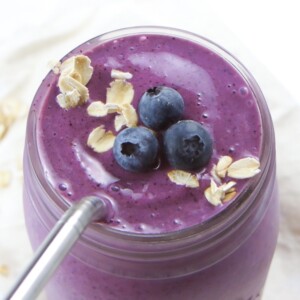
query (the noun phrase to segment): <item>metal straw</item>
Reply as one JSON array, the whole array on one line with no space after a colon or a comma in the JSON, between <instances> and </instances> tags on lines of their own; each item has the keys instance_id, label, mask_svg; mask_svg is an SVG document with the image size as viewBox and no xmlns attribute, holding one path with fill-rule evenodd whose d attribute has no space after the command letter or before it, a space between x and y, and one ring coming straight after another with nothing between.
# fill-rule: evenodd
<instances>
[{"instance_id":1,"label":"metal straw","mask_svg":"<svg viewBox=\"0 0 300 300\"><path fill-rule=\"evenodd\" d=\"M53 273L85 229L92 221L101 220L107 215L107 207L104 200L91 196L84 198L79 202L69 208L51 231L43 243L38 249L34 257L22 274L19 279L9 292L4 300L32 300L37 297Z\"/></svg>"}]
</instances>

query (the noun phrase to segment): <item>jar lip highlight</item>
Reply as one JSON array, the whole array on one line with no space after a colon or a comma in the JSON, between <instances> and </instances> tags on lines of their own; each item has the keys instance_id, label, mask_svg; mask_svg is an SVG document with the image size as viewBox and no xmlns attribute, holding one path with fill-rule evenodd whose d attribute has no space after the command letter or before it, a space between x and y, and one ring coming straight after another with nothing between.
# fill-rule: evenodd
<instances>
[{"instance_id":1,"label":"jar lip highlight","mask_svg":"<svg viewBox=\"0 0 300 300\"><path fill-rule=\"evenodd\" d=\"M196 34L181 30L167 27L153 26L138 26L112 31L89 40L83 45L88 45L87 50L95 44L99 44L111 40L130 35L154 34L165 35L170 35L197 43L209 49L224 59L235 68L248 83L257 100L261 117L263 137L260 160L261 164L261 173L249 180L247 187L240 195L239 198L230 203L222 212L203 223L184 229L178 231L156 234L133 233L119 230L100 224L94 224L90 226L82 237L81 243L85 243L98 250L100 243L106 243L110 244L108 248L114 248L116 243L123 241L124 250L128 246L128 242L136 244L138 249L142 252L147 251L145 247L150 247L157 250L156 245L162 246L166 252L173 251L172 247L174 243L186 248L186 243L190 244L190 249L194 248L195 242L198 247L206 248L213 244L216 239L224 239L226 235L230 233L233 228L257 208L260 197L255 197L263 187L263 183L270 172L270 163L275 154L273 148L274 134L270 115L263 95L255 80L246 68L233 56L221 47L207 39ZM43 173L43 169L39 155L36 138L36 118L32 116L35 115L35 108L31 108L31 115L28 122L28 129L29 137L27 137L29 144L27 145L28 155L31 167L36 179L36 183L41 187L51 200L51 203L46 201L40 201L39 205L44 207L56 222L69 205L63 198L58 195L48 183ZM39 91L41 87L47 84L47 79L44 80L35 97L39 96ZM73 54L78 52L82 44L69 53ZM50 72L46 78L51 77Z\"/></svg>"}]
</instances>

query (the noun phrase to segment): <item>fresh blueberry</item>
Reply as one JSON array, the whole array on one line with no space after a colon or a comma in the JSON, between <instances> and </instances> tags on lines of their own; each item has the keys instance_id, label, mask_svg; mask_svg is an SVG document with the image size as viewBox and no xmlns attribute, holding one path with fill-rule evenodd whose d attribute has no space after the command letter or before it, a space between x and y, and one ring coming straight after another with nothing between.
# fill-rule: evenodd
<instances>
[{"instance_id":1,"label":"fresh blueberry","mask_svg":"<svg viewBox=\"0 0 300 300\"><path fill-rule=\"evenodd\" d=\"M133 128L127 128L120 132L117 136L114 143L113 149L113 153L116 160L119 165L126 170L135 172L144 171L148 170L152 168L156 162L158 153L159 145L157 139L152 131L144 127L137 127Z\"/></svg>"},{"instance_id":2,"label":"fresh blueberry","mask_svg":"<svg viewBox=\"0 0 300 300\"><path fill-rule=\"evenodd\" d=\"M155 130L161 130L180 120L182 116L184 108L184 102L182 96L175 90L171 88L162 86L158 86L150 89L145 92L141 99L139 103L138 109L140 118L144 125Z\"/></svg>"},{"instance_id":3,"label":"fresh blueberry","mask_svg":"<svg viewBox=\"0 0 300 300\"><path fill-rule=\"evenodd\" d=\"M173 125L165 132L164 139L164 150L167 158L171 166L176 169L191 171L196 171L208 164L212 154L212 138L206 129L200 124L191 120L184 120L186 121L181 121Z\"/></svg>"}]
</instances>

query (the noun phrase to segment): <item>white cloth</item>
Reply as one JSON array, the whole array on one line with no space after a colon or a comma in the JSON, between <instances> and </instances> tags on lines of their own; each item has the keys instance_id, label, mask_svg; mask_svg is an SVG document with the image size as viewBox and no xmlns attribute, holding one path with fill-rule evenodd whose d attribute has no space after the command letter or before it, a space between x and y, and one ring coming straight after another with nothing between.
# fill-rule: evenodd
<instances>
[{"instance_id":1,"label":"white cloth","mask_svg":"<svg viewBox=\"0 0 300 300\"><path fill-rule=\"evenodd\" d=\"M289 34L294 38L287 40L286 31L298 28L295 19L296 7L292 6L287 10L291 1L287 0L280 5L268 0L263 1L253 0L248 8L246 2L235 0L222 1L214 0L181 0L177 1L145 0L84 1L54 0L50 1L26 0L11 0L1 9L0 28L0 101L20 101L28 107L41 81L49 70L48 64L49 60L57 60L80 43L102 33L119 28L140 25L161 25L185 29L207 37L222 45L240 59L251 71L261 87L269 105L274 121L277 139L278 178L280 191L281 209L281 226L278 244L265 290L264 300L299 300L300 288L300 190L298 171L300 166L300 144L298 140L300 135L300 101L292 98L291 94L297 95L297 85L299 65L297 36L295 31ZM0 170L9 170L13 175L9 186L0 190L0 299L14 281L32 255L25 229L22 208L22 178L20 168L22 157L26 118L22 117L16 121L0 144ZM9 267L6 275L1 270L5 266ZM275 78L279 77L283 85ZM289 92L284 86L289 86Z\"/></svg>"}]
</instances>

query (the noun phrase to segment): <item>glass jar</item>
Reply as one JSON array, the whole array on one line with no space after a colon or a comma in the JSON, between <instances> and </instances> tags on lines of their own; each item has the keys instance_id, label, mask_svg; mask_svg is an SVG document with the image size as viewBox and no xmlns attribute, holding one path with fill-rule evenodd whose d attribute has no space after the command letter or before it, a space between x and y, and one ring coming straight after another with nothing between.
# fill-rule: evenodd
<instances>
[{"instance_id":1,"label":"glass jar","mask_svg":"<svg viewBox=\"0 0 300 300\"><path fill-rule=\"evenodd\" d=\"M278 231L278 204L275 173L275 142L272 121L264 98L255 80L242 64L226 51L215 44L197 35L175 29L158 27L134 27L111 32L95 38L80 46L81 50L87 50L94 45L116 38L132 34L171 34L200 44L226 59L247 81L257 101L262 118L263 138L262 153L260 158L261 166L261 173L249 180L247 187L237 198L220 213L205 223L174 232L159 234L141 234L118 231L102 224L94 224L89 227L63 262L46 288L49 299L131 299L162 299L249 300L260 299L276 244ZM69 204L53 190L48 181L41 162L37 144L36 129L40 103L45 95L43 91L55 75L51 71L42 83L36 95L29 115L24 156L24 203L26 224L33 249L37 248L63 213ZM79 46L72 53L78 52Z\"/></svg>"}]
</instances>

